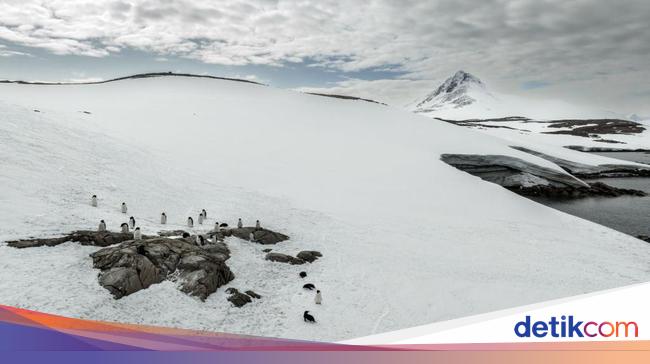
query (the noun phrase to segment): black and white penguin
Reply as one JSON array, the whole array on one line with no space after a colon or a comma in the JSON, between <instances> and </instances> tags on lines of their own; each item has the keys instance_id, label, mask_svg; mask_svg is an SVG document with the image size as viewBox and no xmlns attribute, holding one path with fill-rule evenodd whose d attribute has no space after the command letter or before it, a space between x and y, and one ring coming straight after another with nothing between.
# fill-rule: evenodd
<instances>
[{"instance_id":1,"label":"black and white penguin","mask_svg":"<svg viewBox=\"0 0 650 364\"><path fill-rule=\"evenodd\" d=\"M136 227L133 233L133 239L136 240L141 240L142 238L142 234L139 227Z\"/></svg>"},{"instance_id":2,"label":"black and white penguin","mask_svg":"<svg viewBox=\"0 0 650 364\"><path fill-rule=\"evenodd\" d=\"M241 218L240 219L239 217L238 222L237 224L238 228L242 228L243 226L243 224Z\"/></svg>"},{"instance_id":3,"label":"black and white penguin","mask_svg":"<svg viewBox=\"0 0 650 364\"><path fill-rule=\"evenodd\" d=\"M91 206L96 207L98 206L97 200L97 196L96 195L92 195L91 200Z\"/></svg>"},{"instance_id":4,"label":"black and white penguin","mask_svg":"<svg viewBox=\"0 0 650 364\"><path fill-rule=\"evenodd\" d=\"M215 232L219 232L220 231L220 227L219 222L215 222L214 230Z\"/></svg>"},{"instance_id":5,"label":"black and white penguin","mask_svg":"<svg viewBox=\"0 0 650 364\"><path fill-rule=\"evenodd\" d=\"M129 226L132 230L134 228L136 223L134 218L132 215L129 219Z\"/></svg>"},{"instance_id":6,"label":"black and white penguin","mask_svg":"<svg viewBox=\"0 0 650 364\"><path fill-rule=\"evenodd\" d=\"M129 227L127 223L122 223L121 226L121 232L124 233L129 233Z\"/></svg>"},{"instance_id":7,"label":"black and white penguin","mask_svg":"<svg viewBox=\"0 0 650 364\"><path fill-rule=\"evenodd\" d=\"M254 234L255 233L251 232L249 234L249 240L250 242L254 242L255 240Z\"/></svg>"},{"instance_id":8,"label":"black and white penguin","mask_svg":"<svg viewBox=\"0 0 650 364\"><path fill-rule=\"evenodd\" d=\"M259 220L256 220L256 224L255 228L257 229L261 229L261 225Z\"/></svg>"},{"instance_id":9,"label":"black and white penguin","mask_svg":"<svg viewBox=\"0 0 650 364\"><path fill-rule=\"evenodd\" d=\"M106 231L106 225L104 220L100 220L99 226L98 227L98 231L101 232Z\"/></svg>"},{"instance_id":10,"label":"black and white penguin","mask_svg":"<svg viewBox=\"0 0 650 364\"><path fill-rule=\"evenodd\" d=\"M125 202L123 202L121 206L121 212L125 214L127 213L127 206Z\"/></svg>"},{"instance_id":11,"label":"black and white penguin","mask_svg":"<svg viewBox=\"0 0 650 364\"><path fill-rule=\"evenodd\" d=\"M201 246L205 245L205 237L204 239L203 235L197 235L196 240L197 245Z\"/></svg>"},{"instance_id":12,"label":"black and white penguin","mask_svg":"<svg viewBox=\"0 0 650 364\"><path fill-rule=\"evenodd\" d=\"M207 219L207 211L204 209L202 209L202 212L204 219Z\"/></svg>"},{"instance_id":13,"label":"black and white penguin","mask_svg":"<svg viewBox=\"0 0 650 364\"><path fill-rule=\"evenodd\" d=\"M187 222L187 226L191 228L192 226L193 228L193 219L192 217L188 217Z\"/></svg>"},{"instance_id":14,"label":"black and white penguin","mask_svg":"<svg viewBox=\"0 0 650 364\"><path fill-rule=\"evenodd\" d=\"M166 224L167 220L167 216L165 212L162 212L161 214L161 218L160 223L162 224Z\"/></svg>"},{"instance_id":15,"label":"black and white penguin","mask_svg":"<svg viewBox=\"0 0 650 364\"><path fill-rule=\"evenodd\" d=\"M203 224L204 217L203 212L201 212L198 217L198 222L199 224Z\"/></svg>"}]
</instances>

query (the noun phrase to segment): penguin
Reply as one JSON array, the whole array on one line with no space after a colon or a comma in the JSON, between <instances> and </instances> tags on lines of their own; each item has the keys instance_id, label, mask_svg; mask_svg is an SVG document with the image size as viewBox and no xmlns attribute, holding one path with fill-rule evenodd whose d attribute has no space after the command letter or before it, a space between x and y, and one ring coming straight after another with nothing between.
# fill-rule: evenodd
<instances>
[{"instance_id":1,"label":"penguin","mask_svg":"<svg viewBox=\"0 0 650 364\"><path fill-rule=\"evenodd\" d=\"M190 234L186 232L183 232L182 237L183 238L189 238L190 236Z\"/></svg>"},{"instance_id":2,"label":"penguin","mask_svg":"<svg viewBox=\"0 0 650 364\"><path fill-rule=\"evenodd\" d=\"M222 223L218 226L221 228L227 228L228 226L228 224L226 223Z\"/></svg>"},{"instance_id":3,"label":"penguin","mask_svg":"<svg viewBox=\"0 0 650 364\"><path fill-rule=\"evenodd\" d=\"M207 218L207 211L204 209L202 209L203 216L206 220Z\"/></svg>"},{"instance_id":4,"label":"penguin","mask_svg":"<svg viewBox=\"0 0 650 364\"><path fill-rule=\"evenodd\" d=\"M205 238L201 235L197 235L196 240L197 245L201 246L205 245Z\"/></svg>"},{"instance_id":5,"label":"penguin","mask_svg":"<svg viewBox=\"0 0 650 364\"><path fill-rule=\"evenodd\" d=\"M193 219L192 217L188 217L187 222L187 226L191 228L192 226L193 228Z\"/></svg>"},{"instance_id":6,"label":"penguin","mask_svg":"<svg viewBox=\"0 0 650 364\"><path fill-rule=\"evenodd\" d=\"M249 234L249 240L250 242L254 242L255 240L254 234L255 233L251 232Z\"/></svg>"},{"instance_id":7,"label":"penguin","mask_svg":"<svg viewBox=\"0 0 650 364\"><path fill-rule=\"evenodd\" d=\"M241 218L239 218L238 221L237 226L238 228L242 228L243 226L243 224Z\"/></svg>"},{"instance_id":8,"label":"penguin","mask_svg":"<svg viewBox=\"0 0 650 364\"><path fill-rule=\"evenodd\" d=\"M219 232L220 231L220 227L219 222L215 222L214 232L215 230L215 232Z\"/></svg>"},{"instance_id":9,"label":"penguin","mask_svg":"<svg viewBox=\"0 0 650 364\"><path fill-rule=\"evenodd\" d=\"M322 302L322 298L321 291L319 290L317 290L314 300L315 304L319 304L319 306Z\"/></svg>"},{"instance_id":10,"label":"penguin","mask_svg":"<svg viewBox=\"0 0 650 364\"><path fill-rule=\"evenodd\" d=\"M99 232L103 232L106 231L106 225L104 220L100 220L99 227L98 225L98 230Z\"/></svg>"},{"instance_id":11,"label":"penguin","mask_svg":"<svg viewBox=\"0 0 650 364\"><path fill-rule=\"evenodd\" d=\"M125 214L127 213L127 206L125 202L123 202L121 206L121 212Z\"/></svg>"},{"instance_id":12,"label":"penguin","mask_svg":"<svg viewBox=\"0 0 650 364\"><path fill-rule=\"evenodd\" d=\"M199 215L198 219L198 223L201 224L203 224L204 216L202 211Z\"/></svg>"},{"instance_id":13,"label":"penguin","mask_svg":"<svg viewBox=\"0 0 650 364\"><path fill-rule=\"evenodd\" d=\"M97 196L96 195L92 195L91 200L91 206L96 207L98 206L97 200Z\"/></svg>"},{"instance_id":14,"label":"penguin","mask_svg":"<svg viewBox=\"0 0 650 364\"><path fill-rule=\"evenodd\" d=\"M161 218L160 223L162 224L166 224L167 220L167 216L165 212L162 212L161 214Z\"/></svg>"},{"instance_id":15,"label":"penguin","mask_svg":"<svg viewBox=\"0 0 650 364\"><path fill-rule=\"evenodd\" d=\"M261 229L261 225L259 220L256 220L256 224L255 227L257 230Z\"/></svg>"},{"instance_id":16,"label":"penguin","mask_svg":"<svg viewBox=\"0 0 650 364\"><path fill-rule=\"evenodd\" d=\"M121 226L121 233L125 234L128 233L129 233L129 227L127 223L122 223Z\"/></svg>"},{"instance_id":17,"label":"penguin","mask_svg":"<svg viewBox=\"0 0 650 364\"><path fill-rule=\"evenodd\" d=\"M133 239L136 240L141 240L142 238L142 234L139 227L136 227L133 233Z\"/></svg>"},{"instance_id":18,"label":"penguin","mask_svg":"<svg viewBox=\"0 0 650 364\"><path fill-rule=\"evenodd\" d=\"M132 215L129 219L129 226L132 230L134 228L136 223L134 218Z\"/></svg>"},{"instance_id":19,"label":"penguin","mask_svg":"<svg viewBox=\"0 0 650 364\"><path fill-rule=\"evenodd\" d=\"M307 277L307 273L303 271L299 273L299 275L302 279L303 278Z\"/></svg>"},{"instance_id":20,"label":"penguin","mask_svg":"<svg viewBox=\"0 0 650 364\"><path fill-rule=\"evenodd\" d=\"M303 318L304 322L315 323L316 323L316 321L314 317L310 314L309 315L309 311L305 311L303 315Z\"/></svg>"}]
</instances>

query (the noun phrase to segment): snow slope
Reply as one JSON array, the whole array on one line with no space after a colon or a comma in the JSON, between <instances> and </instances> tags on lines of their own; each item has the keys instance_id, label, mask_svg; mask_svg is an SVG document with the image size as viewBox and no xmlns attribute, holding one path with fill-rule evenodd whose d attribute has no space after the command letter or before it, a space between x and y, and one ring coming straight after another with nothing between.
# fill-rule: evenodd
<instances>
[{"instance_id":1,"label":"snow slope","mask_svg":"<svg viewBox=\"0 0 650 364\"><path fill-rule=\"evenodd\" d=\"M92 85L0 85L0 202L0 241L31 236L47 236L82 228L95 228L99 219L106 219L109 229L116 229L126 218L118 210L124 200L145 234L159 231L158 216L164 209L170 218L167 229L181 228L187 216L207 208L206 231L217 220L232 223L239 217L250 224L259 217L263 225L292 236L272 249L292 254L305 249L321 251L325 257L308 266L292 266L263 261L264 247L235 239L227 240L233 256L228 262L237 278L228 286L257 291L263 298L238 310L225 301L224 287L203 302L187 297L167 281L116 301L98 283L88 254L97 249L73 244L20 250L0 245L0 303L76 317L317 340L341 340L648 280L650 249L646 243L593 223L545 207L454 168L438 160L441 153L508 154L562 172L554 163L509 148L504 140L381 105L309 95L230 81L177 77L158 77ZM303 291L297 273L304 269L323 294L323 306L315 307L312 294ZM305 326L300 315L310 309L320 323ZM90 195L98 194L100 205L94 209L88 204Z\"/></svg>"}]
</instances>

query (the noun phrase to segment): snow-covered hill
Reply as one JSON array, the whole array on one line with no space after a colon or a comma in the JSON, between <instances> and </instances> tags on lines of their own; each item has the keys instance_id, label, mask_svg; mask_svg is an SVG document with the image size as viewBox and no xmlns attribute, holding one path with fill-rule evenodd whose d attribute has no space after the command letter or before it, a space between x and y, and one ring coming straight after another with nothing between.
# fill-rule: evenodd
<instances>
[{"instance_id":1,"label":"snow-covered hill","mask_svg":"<svg viewBox=\"0 0 650 364\"><path fill-rule=\"evenodd\" d=\"M97 249L73 244L17 250L0 244L0 303L69 316L304 339L340 340L648 280L649 247L645 242L543 206L445 164L440 159L441 153L509 155L559 173L566 173L555 164L509 147L508 141L382 105L310 95L224 80L180 77L154 77L90 85L0 85L0 241L33 236L49 236L81 228L95 228L102 218L113 231L125 220L118 207L125 200L145 234L159 231L158 216L164 209L169 217L168 229L183 228L184 219L205 207L209 218L205 228L197 226L195 233L209 229L216 220L232 223L239 217L249 224L259 218L263 225L292 236L272 249L291 254L305 249L322 251L324 257L307 267L265 261L261 246L236 239L226 240L233 254L228 263L236 277L228 286L257 291L264 297L240 309L227 303L224 286L203 303L180 292L168 281L115 301L99 284L88 254ZM312 293L304 291L298 273L302 269L323 293L323 305L315 308ZM552 151L588 164L608 163L612 160L569 150ZM303 324L302 311L310 310L319 322L315 325ZM99 208L89 206L90 195L98 194Z\"/></svg>"},{"instance_id":2,"label":"snow-covered hill","mask_svg":"<svg viewBox=\"0 0 650 364\"><path fill-rule=\"evenodd\" d=\"M431 93L407 106L409 110L425 116L459 120L466 119L482 119L521 116L534 119L589 118L613 118L621 116L612 112L601 110L597 110L571 104L560 100L538 99L500 93L493 91L477 77L461 70L446 80Z\"/></svg>"}]
</instances>

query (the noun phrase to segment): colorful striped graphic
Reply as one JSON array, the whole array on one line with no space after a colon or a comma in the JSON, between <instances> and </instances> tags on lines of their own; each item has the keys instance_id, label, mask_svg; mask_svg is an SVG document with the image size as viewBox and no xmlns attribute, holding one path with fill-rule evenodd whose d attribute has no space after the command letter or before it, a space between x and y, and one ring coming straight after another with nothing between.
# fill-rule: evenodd
<instances>
[{"instance_id":1,"label":"colorful striped graphic","mask_svg":"<svg viewBox=\"0 0 650 364\"><path fill-rule=\"evenodd\" d=\"M601 363L615 361L630 363L647 363L650 359L650 341L570 342L554 343L452 344L398 345L362 346L292 340L139 325L93 321L69 318L0 305L0 347L2 362L48 362L87 363L91 359L93 364L118 360L122 363L140 363L152 360L158 363L169 363L181 361L187 363L214 363L216 359L242 363L262 361L269 363L328 363L332 362L383 363L408 360L407 363L430 363L437 360L450 363L472 362L505 363L526 361L527 364L548 362L573 363L587 360L591 363Z\"/></svg>"}]
</instances>

